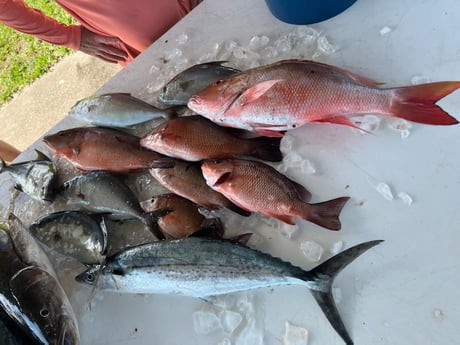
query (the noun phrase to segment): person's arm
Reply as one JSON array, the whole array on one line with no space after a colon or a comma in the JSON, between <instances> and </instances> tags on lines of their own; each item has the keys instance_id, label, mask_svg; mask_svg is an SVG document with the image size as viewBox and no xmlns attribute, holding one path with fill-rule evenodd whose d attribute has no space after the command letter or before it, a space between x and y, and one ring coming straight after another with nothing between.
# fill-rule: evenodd
<instances>
[{"instance_id":1,"label":"person's arm","mask_svg":"<svg viewBox=\"0 0 460 345\"><path fill-rule=\"evenodd\" d=\"M110 37L99 35L86 29L79 25L65 25L47 16L39 10L30 7L22 0L0 0L0 22L16 30L24 33L33 35L40 39L53 44L64 46L75 50L79 50L90 55L98 57L106 61L115 63L125 61L127 55L125 51L120 48L122 43L118 38Z\"/></svg>"},{"instance_id":2,"label":"person's arm","mask_svg":"<svg viewBox=\"0 0 460 345\"><path fill-rule=\"evenodd\" d=\"M64 46L76 50L80 49L80 41L81 37L79 25L65 25L47 16L40 11L30 7L22 0L0 0L0 22L16 30L24 33L33 35L38 38L53 44Z\"/></svg>"}]
</instances>

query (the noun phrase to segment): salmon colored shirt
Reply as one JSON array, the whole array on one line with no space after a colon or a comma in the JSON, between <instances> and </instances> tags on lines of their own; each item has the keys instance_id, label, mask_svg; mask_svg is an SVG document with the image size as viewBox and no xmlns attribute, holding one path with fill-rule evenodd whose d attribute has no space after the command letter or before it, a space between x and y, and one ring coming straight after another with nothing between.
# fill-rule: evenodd
<instances>
[{"instance_id":1,"label":"salmon colored shirt","mask_svg":"<svg viewBox=\"0 0 460 345\"><path fill-rule=\"evenodd\" d=\"M124 44L123 49L127 52L129 57L127 61L131 60L156 40L197 5L201 0L55 0L58 4L71 14L82 25L97 34L119 38ZM23 0L0 0L0 21L18 31L33 35L45 41L77 50L80 48L80 25L65 25L45 15L40 11L29 7Z\"/></svg>"}]
</instances>

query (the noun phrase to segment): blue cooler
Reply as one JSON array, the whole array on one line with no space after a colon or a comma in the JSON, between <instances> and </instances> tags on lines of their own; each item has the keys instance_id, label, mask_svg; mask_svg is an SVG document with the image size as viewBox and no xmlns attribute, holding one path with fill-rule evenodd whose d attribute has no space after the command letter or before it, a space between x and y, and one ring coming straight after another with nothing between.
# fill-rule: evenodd
<instances>
[{"instance_id":1,"label":"blue cooler","mask_svg":"<svg viewBox=\"0 0 460 345\"><path fill-rule=\"evenodd\" d=\"M270 10L275 17L284 22L288 23L301 25L310 24L326 20L337 15L345 10L353 4L357 0L265 0Z\"/></svg>"}]
</instances>

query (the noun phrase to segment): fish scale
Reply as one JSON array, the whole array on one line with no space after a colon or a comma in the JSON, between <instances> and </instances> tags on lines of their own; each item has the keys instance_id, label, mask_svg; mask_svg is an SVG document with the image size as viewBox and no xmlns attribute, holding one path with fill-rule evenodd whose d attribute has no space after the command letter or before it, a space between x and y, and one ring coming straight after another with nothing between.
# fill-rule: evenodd
<instances>
[{"instance_id":1,"label":"fish scale","mask_svg":"<svg viewBox=\"0 0 460 345\"><path fill-rule=\"evenodd\" d=\"M268 136L282 136L281 132L313 122L327 122L357 127L347 115L373 113L402 118L415 122L434 125L453 125L458 123L457 119L448 114L436 104L443 97L460 88L460 81L448 81L392 88L381 88L379 83L337 67L307 60L285 60L242 72L215 83L191 97L188 103L189 108L199 114L221 125L244 129Z\"/></svg>"}]
</instances>

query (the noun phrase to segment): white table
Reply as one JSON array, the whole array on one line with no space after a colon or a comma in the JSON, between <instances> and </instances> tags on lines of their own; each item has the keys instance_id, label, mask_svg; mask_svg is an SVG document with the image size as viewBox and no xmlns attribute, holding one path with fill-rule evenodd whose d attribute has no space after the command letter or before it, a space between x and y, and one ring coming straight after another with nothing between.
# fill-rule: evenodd
<instances>
[{"instance_id":1,"label":"white table","mask_svg":"<svg viewBox=\"0 0 460 345\"><path fill-rule=\"evenodd\" d=\"M298 152L316 165L317 173L303 176L297 168L286 172L312 190L314 203L346 194L352 197L341 215L343 230L337 233L325 231L307 222L299 222L301 229L292 239L286 239L276 230L258 226L257 231L263 239L257 247L308 269L316 264L303 258L299 243L312 239L329 249L334 242L343 241L346 247L366 240L384 239L385 243L363 255L340 274L335 283L342 295L338 308L355 344L425 344L448 345L458 343L460 334L460 261L458 257L460 238L460 161L458 157L460 145L460 126L442 127L415 125L410 130L411 135L404 140L383 125L372 135L359 135L349 128L329 125L306 126L291 132ZM413 77L418 76L434 81L445 80L460 80L460 7L455 0L430 1L390 0L358 0L349 10L332 19L313 26L339 48L334 54L319 57L323 61L392 85L410 84ZM247 327L247 318L252 318L256 329L263 330L264 344L280 344L286 321L310 330L309 344L342 344L305 288L296 287L280 287L242 295L232 310L238 310L244 317L242 324L230 336L220 329L206 335L195 333L191 315L198 310L222 311L218 306L191 298L172 296L123 296L119 294L97 294L91 311L85 311L88 289L71 297L81 318L82 344L216 344L228 337L234 345ZM235 39L245 46L253 35L264 34L272 38L291 31L296 27L278 21L270 14L263 0L206 0L97 92L127 92L151 102L156 95L150 89L161 71L150 73L152 65L160 66L165 54L177 46L176 39L184 32L189 40L179 48L191 64L213 49L213 44ZM442 101L442 106L460 120L460 94L455 93ZM395 195L395 200L387 201L372 186L378 182L387 182ZM79 124L74 119L66 118L49 132ZM411 207L396 198L398 192L406 192L414 198ZM9 192L6 182L0 189L1 195L7 196ZM380 31L386 26L392 30L382 35ZM251 302L255 309L249 311L247 301Z\"/></svg>"}]
</instances>

